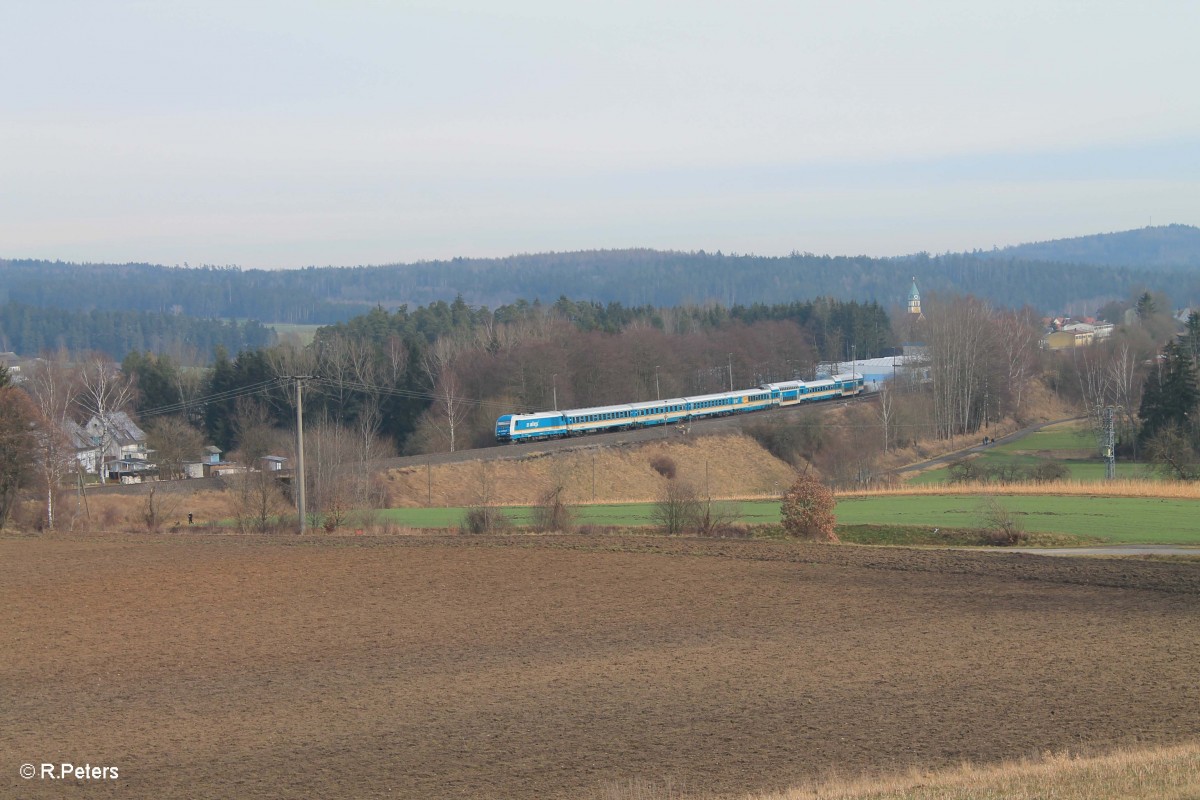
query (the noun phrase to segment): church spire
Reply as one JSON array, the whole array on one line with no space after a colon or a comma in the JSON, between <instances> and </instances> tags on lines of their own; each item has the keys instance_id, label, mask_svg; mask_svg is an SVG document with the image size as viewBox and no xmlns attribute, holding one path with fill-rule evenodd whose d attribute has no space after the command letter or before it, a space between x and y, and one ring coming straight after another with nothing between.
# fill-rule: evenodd
<instances>
[{"instance_id":1,"label":"church spire","mask_svg":"<svg viewBox=\"0 0 1200 800\"><path fill-rule=\"evenodd\" d=\"M914 276L908 299L908 313L914 317L919 317L922 315L920 294L917 285L915 276Z\"/></svg>"}]
</instances>

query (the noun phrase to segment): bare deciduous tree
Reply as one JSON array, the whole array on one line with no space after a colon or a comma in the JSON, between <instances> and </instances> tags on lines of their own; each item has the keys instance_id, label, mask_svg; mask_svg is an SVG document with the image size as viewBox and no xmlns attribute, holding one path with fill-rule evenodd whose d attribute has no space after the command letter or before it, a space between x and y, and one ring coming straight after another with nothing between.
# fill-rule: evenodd
<instances>
[{"instance_id":1,"label":"bare deciduous tree","mask_svg":"<svg viewBox=\"0 0 1200 800\"><path fill-rule=\"evenodd\" d=\"M988 369L989 348L993 341L989 330L990 310L984 302L972 297L951 299L938 298L931 305L927 327L929 364L932 386L934 421L937 434L944 438L975 431L983 419L985 386Z\"/></svg>"},{"instance_id":2,"label":"bare deciduous tree","mask_svg":"<svg viewBox=\"0 0 1200 800\"><path fill-rule=\"evenodd\" d=\"M169 480L185 477L185 462L199 460L204 442L202 434L180 417L172 416L155 418L147 426L148 443L152 450L160 478Z\"/></svg>"},{"instance_id":3,"label":"bare deciduous tree","mask_svg":"<svg viewBox=\"0 0 1200 800\"><path fill-rule=\"evenodd\" d=\"M71 417L71 410L80 387L79 370L70 364L67 353L61 352L39 360L33 365L22 387L31 397L41 419L38 436L38 467L45 490L45 508L46 524L49 529L55 529L55 498L65 477L72 472L74 453L66 434L66 426Z\"/></svg>"},{"instance_id":4,"label":"bare deciduous tree","mask_svg":"<svg viewBox=\"0 0 1200 800\"><path fill-rule=\"evenodd\" d=\"M450 453L456 451L458 430L466 420L470 411L470 404L464 394L456 369L457 362L461 354L461 345L443 336L428 348L422 358L422 365L434 403L431 409L431 421L434 428L447 440Z\"/></svg>"},{"instance_id":5,"label":"bare deciduous tree","mask_svg":"<svg viewBox=\"0 0 1200 800\"><path fill-rule=\"evenodd\" d=\"M892 425L896 416L895 403L895 396L896 388L888 381L882 381L877 392L878 400L877 411L882 427L883 452L888 452L894 436Z\"/></svg>"},{"instance_id":6,"label":"bare deciduous tree","mask_svg":"<svg viewBox=\"0 0 1200 800\"><path fill-rule=\"evenodd\" d=\"M1025 394L1030 383L1037 374L1037 362L1040 338L1040 322L1035 311L1027 307L1019 311L998 313L995 318L994 335L999 350L1003 356L1006 375L1005 384L1007 392L1012 399L1012 414L1020 415Z\"/></svg>"},{"instance_id":7,"label":"bare deciduous tree","mask_svg":"<svg viewBox=\"0 0 1200 800\"><path fill-rule=\"evenodd\" d=\"M660 498L651 509L650 518L666 533L672 535L683 533L694 528L703 505L694 487L688 483L677 479L667 481Z\"/></svg>"},{"instance_id":8,"label":"bare deciduous tree","mask_svg":"<svg viewBox=\"0 0 1200 800\"><path fill-rule=\"evenodd\" d=\"M104 460L116 437L113 416L116 412L123 411L130 405L134 397L134 389L132 381L122 373L119 366L104 356L97 354L85 361L80 372L81 390L75 401L87 414L97 419L99 433L97 445L100 453L98 466L101 484L106 482Z\"/></svg>"}]
</instances>

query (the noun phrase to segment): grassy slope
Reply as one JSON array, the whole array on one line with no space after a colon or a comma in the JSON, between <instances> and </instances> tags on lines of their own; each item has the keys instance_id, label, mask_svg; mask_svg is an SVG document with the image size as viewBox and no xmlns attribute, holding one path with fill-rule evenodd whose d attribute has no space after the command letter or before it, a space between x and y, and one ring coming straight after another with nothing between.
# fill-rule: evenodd
<instances>
[{"instance_id":1,"label":"grassy slope","mask_svg":"<svg viewBox=\"0 0 1200 800\"><path fill-rule=\"evenodd\" d=\"M1064 463L1070 470L1070 479L1078 481L1101 480L1105 478L1105 465L1099 457L1095 438L1085 422L1071 422L1046 428L1014 441L992 447L977 457L981 464L990 467L1013 464L1023 469L1053 460ZM949 468L941 468L916 475L908 482L916 486L948 482ZM1117 478L1133 479L1149 477L1143 465L1124 462L1117 462Z\"/></svg>"}]
</instances>

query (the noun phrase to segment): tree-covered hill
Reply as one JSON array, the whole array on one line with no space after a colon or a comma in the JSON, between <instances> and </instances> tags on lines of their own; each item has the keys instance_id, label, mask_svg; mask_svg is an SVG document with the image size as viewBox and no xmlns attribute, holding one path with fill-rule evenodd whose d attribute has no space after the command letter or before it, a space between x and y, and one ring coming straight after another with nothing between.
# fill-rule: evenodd
<instances>
[{"instance_id":1,"label":"tree-covered hill","mask_svg":"<svg viewBox=\"0 0 1200 800\"><path fill-rule=\"evenodd\" d=\"M924 291L972 294L1007 308L1031 305L1044 311L1093 310L1107 300L1127 297L1133 288L1164 292L1175 306L1200 304L1200 230L1182 225L1072 240L1073 248L1046 250L1055 260L1029 260L1017 248L986 253L919 255L898 258L838 257L796 253L781 257L637 249L515 255L496 259L469 259L362 267L329 267L271 271L234 268L184 268L139 264L112 265L0 259L0 302L81 310L104 309L172 313L204 318L253 319L270 322L329 324L347 320L374 307L422 306L461 295L468 305L494 307L522 300L552 302L559 297L635 306L724 305L805 301L820 297L878 303L886 307L903 304L913 275ZM1088 247L1113 259L1111 264L1069 263L1087 257Z\"/></svg>"},{"instance_id":2,"label":"tree-covered hill","mask_svg":"<svg viewBox=\"0 0 1200 800\"><path fill-rule=\"evenodd\" d=\"M1012 246L978 254L988 257L1037 261L1049 261L1096 265L1125 266L1149 269L1162 268L1200 268L1200 228L1187 225L1173 224L1127 231L1093 235Z\"/></svg>"},{"instance_id":3,"label":"tree-covered hill","mask_svg":"<svg viewBox=\"0 0 1200 800\"><path fill-rule=\"evenodd\" d=\"M75 310L35 307L17 303L0 304L0 347L25 356L35 356L62 349L77 353L100 351L119 361L134 350L168 353L185 363L208 362L217 346L233 353L265 347L276 341L274 331L255 321L235 322L143 311Z\"/></svg>"}]
</instances>

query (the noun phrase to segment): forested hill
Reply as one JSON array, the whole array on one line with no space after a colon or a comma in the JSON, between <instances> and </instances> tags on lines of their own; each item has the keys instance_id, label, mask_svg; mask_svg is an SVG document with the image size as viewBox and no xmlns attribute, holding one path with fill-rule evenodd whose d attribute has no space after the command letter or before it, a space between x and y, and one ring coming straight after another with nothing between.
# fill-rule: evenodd
<instances>
[{"instance_id":1,"label":"forested hill","mask_svg":"<svg viewBox=\"0 0 1200 800\"><path fill-rule=\"evenodd\" d=\"M633 249L520 255L497 259L466 259L398 265L268 271L232 268L176 268L143 264L107 265L20 260L0 261L0 302L83 310L135 310L197 317L326 324L344 321L374 307L420 306L460 295L469 305L495 307L520 300L552 302L560 298L664 307L715 302L723 305L801 301L824 296L892 306L904 303L913 275L924 292L970 293L1007 308L1029 305L1044 311L1092 311L1107 300L1127 297L1133 288L1165 292L1175 306L1200 304L1200 269L1184 266L1073 265L1063 261L1026 260L1006 251L883 259L796 254L774 257ZM1200 245L1189 258L1200 264Z\"/></svg>"},{"instance_id":2,"label":"forested hill","mask_svg":"<svg viewBox=\"0 0 1200 800\"><path fill-rule=\"evenodd\" d=\"M1159 268L1200 268L1200 228L1187 225L1173 224L1127 231L1024 244L977 253L982 256L992 258L1050 261L1093 265L1126 266L1150 269Z\"/></svg>"}]
</instances>

